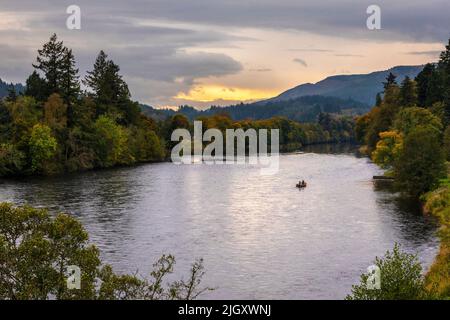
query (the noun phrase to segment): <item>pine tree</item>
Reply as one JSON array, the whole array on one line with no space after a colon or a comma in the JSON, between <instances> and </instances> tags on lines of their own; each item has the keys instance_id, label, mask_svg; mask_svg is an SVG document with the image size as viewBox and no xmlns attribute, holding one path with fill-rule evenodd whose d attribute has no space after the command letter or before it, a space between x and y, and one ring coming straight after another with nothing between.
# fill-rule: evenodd
<instances>
[{"instance_id":1,"label":"pine tree","mask_svg":"<svg viewBox=\"0 0 450 320\"><path fill-rule=\"evenodd\" d=\"M400 90L400 102L401 106L408 107L410 107L416 105L417 101L416 85L414 81L412 80L407 76L406 76L402 82L402 84Z\"/></svg>"},{"instance_id":2,"label":"pine tree","mask_svg":"<svg viewBox=\"0 0 450 320\"><path fill-rule=\"evenodd\" d=\"M37 69L42 71L45 76L47 87L46 93L46 97L53 93L60 93L60 86L62 73L62 69L65 49L62 41L58 41L56 34L53 34L48 42L44 44L43 48L38 50L38 55L36 59L37 63L32 66Z\"/></svg>"},{"instance_id":3,"label":"pine tree","mask_svg":"<svg viewBox=\"0 0 450 320\"><path fill-rule=\"evenodd\" d=\"M108 60L106 54L101 50L94 64L94 69L88 72L83 82L87 86L91 89L93 97L98 105L97 115L103 114L109 111L119 111L126 115L127 108L130 104L130 93L127 85L119 73L120 69L112 60ZM112 106L117 110L110 110Z\"/></svg>"},{"instance_id":4,"label":"pine tree","mask_svg":"<svg viewBox=\"0 0 450 320\"><path fill-rule=\"evenodd\" d=\"M397 84L396 79L397 78L391 71L386 79L386 82L383 82L384 89L385 91L392 85L393 85Z\"/></svg>"},{"instance_id":5,"label":"pine tree","mask_svg":"<svg viewBox=\"0 0 450 320\"><path fill-rule=\"evenodd\" d=\"M34 97L37 101L44 101L46 98L46 83L45 79L41 78L39 74L35 71L33 71L33 73L27 78L26 83L25 95L28 96Z\"/></svg>"},{"instance_id":6,"label":"pine tree","mask_svg":"<svg viewBox=\"0 0 450 320\"><path fill-rule=\"evenodd\" d=\"M67 109L68 125L71 126L73 122L73 108L79 96L80 90L79 78L78 73L79 70L75 67L76 62L71 49L65 48L64 53L64 57L62 61L61 89L61 95L65 104L67 105Z\"/></svg>"},{"instance_id":7,"label":"pine tree","mask_svg":"<svg viewBox=\"0 0 450 320\"><path fill-rule=\"evenodd\" d=\"M418 106L422 107L426 107L430 105L427 104L429 93L430 82L432 78L435 73L435 69L436 69L434 64L429 63L424 66L423 70L419 73L415 79L417 87L417 102Z\"/></svg>"}]
</instances>

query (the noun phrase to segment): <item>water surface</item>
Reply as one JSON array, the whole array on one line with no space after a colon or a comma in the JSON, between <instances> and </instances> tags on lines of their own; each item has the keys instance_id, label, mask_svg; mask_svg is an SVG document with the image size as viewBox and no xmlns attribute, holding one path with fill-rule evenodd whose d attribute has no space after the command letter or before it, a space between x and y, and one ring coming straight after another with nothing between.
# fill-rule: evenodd
<instances>
[{"instance_id":1,"label":"water surface","mask_svg":"<svg viewBox=\"0 0 450 320\"><path fill-rule=\"evenodd\" d=\"M416 205L400 199L390 191L376 188L371 179L373 175L381 174L380 170L366 158L357 157L348 150L324 146L301 153L281 156L279 174L261 177L259 168L251 166L215 166L201 165L179 166L168 163L142 165L136 167L97 171L52 178L31 178L11 180L0 180L0 199L50 208L53 212L60 211L70 212L80 219L101 251L103 260L113 265L116 271L147 273L155 260L163 253L173 253L177 259L176 275L185 274L194 258L203 256L207 272L204 281L206 285L219 288L202 298L283 299L343 299L377 255L381 255L398 241L409 252L417 252L425 266L429 266L437 252L436 225L432 219L423 216ZM294 187L299 178L308 181L308 187L301 191Z\"/></svg>"}]
</instances>

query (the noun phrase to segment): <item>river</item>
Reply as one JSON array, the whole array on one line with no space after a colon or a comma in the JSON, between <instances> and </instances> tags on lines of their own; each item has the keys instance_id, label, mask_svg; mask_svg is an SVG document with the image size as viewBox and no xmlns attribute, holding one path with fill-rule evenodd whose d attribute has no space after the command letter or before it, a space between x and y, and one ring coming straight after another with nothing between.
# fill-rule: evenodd
<instances>
[{"instance_id":1,"label":"river","mask_svg":"<svg viewBox=\"0 0 450 320\"><path fill-rule=\"evenodd\" d=\"M391 191L374 186L371 177L382 172L366 158L356 156L351 149L336 150L326 146L307 149L302 153L288 154L280 156L280 171L272 176L261 176L259 168L248 165L174 165L169 163L151 164L48 178L29 178L0 180L0 200L51 208L51 212L62 211L69 212L79 218L90 234L91 241L99 247L104 261L113 265L115 271L148 274L153 262L163 253L175 254L177 261L175 276L186 275L190 264L196 257L204 257L206 273L203 284L218 288L201 297L209 299L343 299L376 256L382 255L398 241L406 251L417 253L425 268L431 264L439 246L436 236L437 224L433 219L423 216L416 204L405 201ZM309 186L303 190L296 189L295 184L300 179L306 180Z\"/></svg>"}]
</instances>

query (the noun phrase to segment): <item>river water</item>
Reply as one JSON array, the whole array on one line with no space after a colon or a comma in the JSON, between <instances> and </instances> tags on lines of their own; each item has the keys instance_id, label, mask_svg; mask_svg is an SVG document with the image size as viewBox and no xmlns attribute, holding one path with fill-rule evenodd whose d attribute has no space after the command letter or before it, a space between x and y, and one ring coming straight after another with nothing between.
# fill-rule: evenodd
<instances>
[{"instance_id":1,"label":"river water","mask_svg":"<svg viewBox=\"0 0 450 320\"><path fill-rule=\"evenodd\" d=\"M374 186L371 177L382 172L366 158L355 156L354 152L322 146L306 150L302 153L281 155L279 172L271 176L262 176L258 167L247 165L174 165L169 163L151 164L48 178L27 178L11 180L0 180L0 201L11 201L68 212L79 218L90 234L91 239L100 249L103 260L113 265L115 271L148 273L153 262L164 253L175 254L177 261L175 278L186 275L190 264L197 257L204 258L206 273L203 284L218 288L201 297L209 299L343 299L376 256L382 255L398 241L406 251L417 253L425 268L430 265L438 249L437 226L434 220L423 216L415 203L403 200L394 192ZM296 189L295 184L300 179L306 180L309 186L303 190Z\"/></svg>"}]
</instances>

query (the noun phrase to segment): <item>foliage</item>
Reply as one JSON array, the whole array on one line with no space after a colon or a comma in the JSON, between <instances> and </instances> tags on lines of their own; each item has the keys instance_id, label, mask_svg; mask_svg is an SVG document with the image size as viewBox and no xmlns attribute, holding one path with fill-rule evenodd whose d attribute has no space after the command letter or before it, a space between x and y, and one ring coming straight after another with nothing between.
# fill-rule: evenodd
<instances>
[{"instance_id":1,"label":"foliage","mask_svg":"<svg viewBox=\"0 0 450 320\"><path fill-rule=\"evenodd\" d=\"M48 126L41 124L36 124L32 129L30 138L29 145L31 160L31 169L34 171L40 171L44 170L45 162L50 159L55 155L58 145L56 139L52 135L51 130Z\"/></svg>"},{"instance_id":2,"label":"foliage","mask_svg":"<svg viewBox=\"0 0 450 320\"><path fill-rule=\"evenodd\" d=\"M378 142L375 150L372 154L372 158L375 163L379 165L384 169L388 169L392 167L400 152L403 145L403 135L396 131L388 131L380 133L380 139Z\"/></svg>"},{"instance_id":3,"label":"foliage","mask_svg":"<svg viewBox=\"0 0 450 320\"><path fill-rule=\"evenodd\" d=\"M424 203L424 211L436 217L440 220L441 226L439 234L441 241L439 253L426 276L426 288L434 298L441 299L450 299L450 185L447 178L447 182L441 182L442 186L434 191L430 192L423 196Z\"/></svg>"},{"instance_id":4,"label":"foliage","mask_svg":"<svg viewBox=\"0 0 450 320\"><path fill-rule=\"evenodd\" d=\"M424 280L422 274L422 268L416 256L402 251L397 243L391 251L387 251L382 258L376 257L374 264L380 269L381 281L381 289L372 289L367 287L368 274L362 274L360 278L360 284L352 286L352 293L345 298L348 300L414 300L426 298L424 287Z\"/></svg>"},{"instance_id":5,"label":"foliage","mask_svg":"<svg viewBox=\"0 0 450 320\"><path fill-rule=\"evenodd\" d=\"M59 214L53 219L45 209L37 209L27 206L15 207L7 203L0 203L0 299L16 300L21 299L120 299L124 300L135 299L147 299L151 300L166 299L179 299L190 300L211 289L201 287L201 281L204 274L203 260L198 260L193 264L187 281L182 280L168 283L164 280L174 271L175 259L170 255L161 257L154 265L149 280L132 275L121 275L115 274L110 266L101 263L98 249L89 243L88 234L77 220L67 214ZM81 268L81 289L68 289L66 282L67 276L67 266L75 265Z\"/></svg>"},{"instance_id":6,"label":"foliage","mask_svg":"<svg viewBox=\"0 0 450 320\"><path fill-rule=\"evenodd\" d=\"M431 190L438 185L439 180L446 174L445 157L439 141L439 137L434 127L430 126L420 126L413 129L405 136L403 146L394 164L394 175L398 186L412 196L418 196Z\"/></svg>"}]
</instances>

